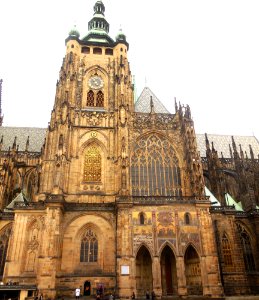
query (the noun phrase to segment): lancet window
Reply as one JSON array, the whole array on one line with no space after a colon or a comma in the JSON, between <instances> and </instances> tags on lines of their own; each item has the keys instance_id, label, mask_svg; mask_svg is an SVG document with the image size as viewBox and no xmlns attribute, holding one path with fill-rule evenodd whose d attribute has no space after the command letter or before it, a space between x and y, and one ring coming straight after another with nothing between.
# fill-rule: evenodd
<instances>
[{"instance_id":1,"label":"lancet window","mask_svg":"<svg viewBox=\"0 0 259 300\"><path fill-rule=\"evenodd\" d=\"M98 240L96 234L90 229L88 229L85 233L81 241L80 258L80 262L97 262L98 258Z\"/></svg>"},{"instance_id":2,"label":"lancet window","mask_svg":"<svg viewBox=\"0 0 259 300\"><path fill-rule=\"evenodd\" d=\"M7 228L6 230L1 233L0 234L0 276L2 276L3 275L6 258L8 245L10 235L11 231L11 228Z\"/></svg>"},{"instance_id":3,"label":"lancet window","mask_svg":"<svg viewBox=\"0 0 259 300\"><path fill-rule=\"evenodd\" d=\"M104 107L104 95L102 91L94 92L91 89L87 94L87 100L86 105L92 107Z\"/></svg>"},{"instance_id":4,"label":"lancet window","mask_svg":"<svg viewBox=\"0 0 259 300\"><path fill-rule=\"evenodd\" d=\"M94 106L94 92L91 90L90 90L87 95L87 106Z\"/></svg>"},{"instance_id":5,"label":"lancet window","mask_svg":"<svg viewBox=\"0 0 259 300\"><path fill-rule=\"evenodd\" d=\"M156 134L152 134L147 137L145 137L137 141L134 147L132 156L131 157L131 169L132 191L133 195L140 196L179 196L182 194L181 185L181 178L179 164L174 150L172 146L166 138L161 137Z\"/></svg>"},{"instance_id":6,"label":"lancet window","mask_svg":"<svg viewBox=\"0 0 259 300\"><path fill-rule=\"evenodd\" d=\"M239 224L237 224L237 228L239 233L240 238L242 247L243 249L243 254L246 271L255 271L255 264L252 249L250 238L250 237L245 228Z\"/></svg>"},{"instance_id":7,"label":"lancet window","mask_svg":"<svg viewBox=\"0 0 259 300\"><path fill-rule=\"evenodd\" d=\"M231 266L233 265L231 251L231 247L229 241L229 240L226 234L224 233L222 237L221 243L222 253L223 261L225 266Z\"/></svg>"},{"instance_id":8,"label":"lancet window","mask_svg":"<svg viewBox=\"0 0 259 300\"><path fill-rule=\"evenodd\" d=\"M96 145L92 145L86 150L84 162L84 181L87 182L91 182L96 183L101 182L101 176L102 168L101 163L102 163L100 151Z\"/></svg>"}]
</instances>

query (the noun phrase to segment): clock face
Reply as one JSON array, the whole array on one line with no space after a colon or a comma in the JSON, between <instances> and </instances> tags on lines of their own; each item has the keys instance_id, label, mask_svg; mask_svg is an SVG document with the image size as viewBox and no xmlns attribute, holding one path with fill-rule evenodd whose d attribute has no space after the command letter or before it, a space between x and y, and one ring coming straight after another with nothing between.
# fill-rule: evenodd
<instances>
[{"instance_id":1,"label":"clock face","mask_svg":"<svg viewBox=\"0 0 259 300\"><path fill-rule=\"evenodd\" d=\"M88 82L89 87L91 87L93 89L98 89L102 88L104 83L103 82L102 78L98 76L94 76L90 78Z\"/></svg>"}]
</instances>

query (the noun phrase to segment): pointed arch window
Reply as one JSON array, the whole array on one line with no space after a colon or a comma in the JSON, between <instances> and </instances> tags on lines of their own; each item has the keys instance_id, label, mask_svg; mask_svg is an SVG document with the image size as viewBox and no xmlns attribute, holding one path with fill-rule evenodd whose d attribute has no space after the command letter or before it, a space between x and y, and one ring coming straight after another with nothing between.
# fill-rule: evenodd
<instances>
[{"instance_id":1,"label":"pointed arch window","mask_svg":"<svg viewBox=\"0 0 259 300\"><path fill-rule=\"evenodd\" d=\"M222 237L221 243L222 247L222 255L223 261L225 266L228 267L233 265L231 251L231 247L229 241L229 240L226 234L224 233Z\"/></svg>"},{"instance_id":2,"label":"pointed arch window","mask_svg":"<svg viewBox=\"0 0 259 300\"><path fill-rule=\"evenodd\" d=\"M185 223L186 225L190 225L191 220L190 219L190 214L188 213L186 213L184 217Z\"/></svg>"},{"instance_id":3,"label":"pointed arch window","mask_svg":"<svg viewBox=\"0 0 259 300\"><path fill-rule=\"evenodd\" d=\"M101 175L102 169L101 162L102 164L101 156L100 152L97 146L93 145L86 150L86 151L84 163L84 181L87 182L91 182L96 183L101 182Z\"/></svg>"},{"instance_id":4,"label":"pointed arch window","mask_svg":"<svg viewBox=\"0 0 259 300\"><path fill-rule=\"evenodd\" d=\"M8 246L10 234L11 232L11 228L8 228L1 233L0 234L0 276L2 276L3 275L6 258Z\"/></svg>"},{"instance_id":5,"label":"pointed arch window","mask_svg":"<svg viewBox=\"0 0 259 300\"><path fill-rule=\"evenodd\" d=\"M87 106L94 106L94 93L91 89L87 94Z\"/></svg>"},{"instance_id":6,"label":"pointed arch window","mask_svg":"<svg viewBox=\"0 0 259 300\"><path fill-rule=\"evenodd\" d=\"M136 142L132 152L131 161L132 194L138 196L182 196L181 183L181 177L179 165L177 157L173 148L166 138L158 136L157 134L152 134L147 137L144 137Z\"/></svg>"},{"instance_id":7,"label":"pointed arch window","mask_svg":"<svg viewBox=\"0 0 259 300\"><path fill-rule=\"evenodd\" d=\"M139 215L139 223L140 225L144 225L145 223L145 217L143 212L142 211Z\"/></svg>"},{"instance_id":8,"label":"pointed arch window","mask_svg":"<svg viewBox=\"0 0 259 300\"><path fill-rule=\"evenodd\" d=\"M81 241L80 258L80 262L97 262L98 256L98 240L96 234L90 229L88 229L84 235Z\"/></svg>"},{"instance_id":9,"label":"pointed arch window","mask_svg":"<svg viewBox=\"0 0 259 300\"><path fill-rule=\"evenodd\" d=\"M104 96L102 91L98 91L96 97L96 107L103 107L104 105Z\"/></svg>"},{"instance_id":10,"label":"pointed arch window","mask_svg":"<svg viewBox=\"0 0 259 300\"><path fill-rule=\"evenodd\" d=\"M104 107L104 96L103 92L99 90L94 92L95 91L90 90L87 94L87 100L86 105L92 107Z\"/></svg>"},{"instance_id":11,"label":"pointed arch window","mask_svg":"<svg viewBox=\"0 0 259 300\"><path fill-rule=\"evenodd\" d=\"M243 254L246 271L250 272L251 271L255 271L255 265L252 248L251 244L250 237L245 228L239 224L237 224L237 226L241 243L242 248L243 250Z\"/></svg>"}]
</instances>

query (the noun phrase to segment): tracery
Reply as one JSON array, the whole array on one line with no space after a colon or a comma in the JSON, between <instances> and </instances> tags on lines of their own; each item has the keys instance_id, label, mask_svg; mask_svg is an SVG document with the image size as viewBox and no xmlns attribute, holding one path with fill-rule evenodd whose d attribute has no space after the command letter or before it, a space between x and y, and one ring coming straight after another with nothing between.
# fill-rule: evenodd
<instances>
[{"instance_id":1,"label":"tracery","mask_svg":"<svg viewBox=\"0 0 259 300\"><path fill-rule=\"evenodd\" d=\"M178 159L172 146L166 138L158 136L157 134L152 134L137 141L133 149L133 152L131 158L131 169L132 191L133 195L148 196L152 195L171 196L179 196L182 194L181 185L181 179Z\"/></svg>"}]
</instances>

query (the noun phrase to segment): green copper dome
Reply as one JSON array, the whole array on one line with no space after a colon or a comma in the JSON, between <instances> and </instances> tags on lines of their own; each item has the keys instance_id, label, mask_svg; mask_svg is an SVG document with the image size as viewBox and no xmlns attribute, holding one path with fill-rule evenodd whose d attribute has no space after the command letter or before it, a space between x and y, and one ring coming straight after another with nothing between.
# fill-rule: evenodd
<instances>
[{"instance_id":1,"label":"green copper dome","mask_svg":"<svg viewBox=\"0 0 259 300\"><path fill-rule=\"evenodd\" d=\"M122 41L126 42L126 35L123 33L121 28L120 27L118 34L116 36L116 41Z\"/></svg>"},{"instance_id":2,"label":"green copper dome","mask_svg":"<svg viewBox=\"0 0 259 300\"><path fill-rule=\"evenodd\" d=\"M79 38L80 34L78 30L77 31L76 26L75 26L70 30L69 35L71 37L75 37Z\"/></svg>"}]
</instances>

